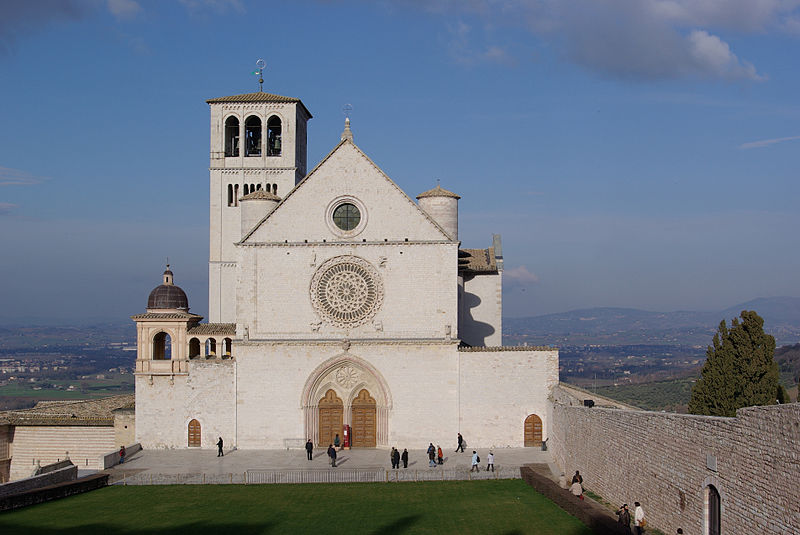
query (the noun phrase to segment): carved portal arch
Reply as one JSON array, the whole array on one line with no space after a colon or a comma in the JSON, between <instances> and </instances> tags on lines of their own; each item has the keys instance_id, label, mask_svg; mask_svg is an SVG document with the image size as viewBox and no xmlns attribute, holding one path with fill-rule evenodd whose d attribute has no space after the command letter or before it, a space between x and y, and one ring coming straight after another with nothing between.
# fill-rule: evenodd
<instances>
[{"instance_id":1,"label":"carved portal arch","mask_svg":"<svg viewBox=\"0 0 800 535\"><path fill-rule=\"evenodd\" d=\"M379 371L366 361L347 352L326 361L319 366L309 375L302 393L301 402L304 416L306 435L318 444L323 437L319 437L320 421L320 402L334 394L343 401L343 424L352 425L353 403L357 405L366 398L362 391L374 402L375 438L375 446L388 445L388 418L392 405L391 397L387 383Z\"/></svg>"}]
</instances>

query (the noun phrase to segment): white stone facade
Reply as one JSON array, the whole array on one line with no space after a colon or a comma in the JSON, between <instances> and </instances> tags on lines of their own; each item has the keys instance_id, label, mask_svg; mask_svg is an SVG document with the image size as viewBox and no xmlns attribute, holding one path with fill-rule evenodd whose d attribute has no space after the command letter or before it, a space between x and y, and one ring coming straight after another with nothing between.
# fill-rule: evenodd
<instances>
[{"instance_id":1,"label":"white stone facade","mask_svg":"<svg viewBox=\"0 0 800 535\"><path fill-rule=\"evenodd\" d=\"M550 419L547 399L558 379L558 351L549 348L502 348L502 259L498 235L490 249L459 250L457 196L438 187L421 195L419 204L412 200L353 143L349 128L336 148L305 177L307 111L299 100L260 93L211 100L211 170L209 289L210 324L203 324L185 308L152 308L134 318L139 326L136 390L136 434L144 448L212 447L221 436L227 445L245 449L277 448L311 439L327 446L328 420L351 426L358 437L369 436L376 447L424 448L429 442L453 445L459 431L473 447L523 446L525 418L535 413L542 421L545 439ZM231 155L234 137L256 139L243 124L255 114L264 126L275 117L281 117L282 155L268 156L270 132L263 130L260 156ZM239 199L255 189L278 194L275 202L242 201L248 208L243 214ZM172 343L170 359L166 354L163 331Z\"/></svg>"}]
</instances>

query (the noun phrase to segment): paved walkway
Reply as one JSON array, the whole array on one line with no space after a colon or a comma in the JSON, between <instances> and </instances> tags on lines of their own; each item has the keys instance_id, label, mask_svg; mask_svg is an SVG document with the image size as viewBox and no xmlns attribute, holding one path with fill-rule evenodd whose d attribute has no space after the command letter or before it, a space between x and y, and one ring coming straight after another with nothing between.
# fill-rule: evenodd
<instances>
[{"instance_id":1,"label":"paved walkway","mask_svg":"<svg viewBox=\"0 0 800 535\"><path fill-rule=\"evenodd\" d=\"M219 475L232 473L241 474L248 470L274 470L329 469L329 461L325 449L314 449L313 460L308 461L305 450L226 450L224 457L217 457L217 449L187 449L183 450L143 450L129 457L124 463L108 470L113 476L121 476L121 472L150 474L194 474ZM503 448L494 450L496 468L502 468L504 472L514 470L519 478L519 467L526 464L548 464L552 467L550 454L534 448ZM336 467L358 469L362 468L375 469L380 468L391 469L388 449L355 449L339 451ZM445 454L445 468L470 470L471 449L464 453L455 453L450 448ZM423 450L409 450L409 469L421 470L428 469L427 453ZM486 459L489 449L478 449L482 470L486 470Z\"/></svg>"}]
</instances>

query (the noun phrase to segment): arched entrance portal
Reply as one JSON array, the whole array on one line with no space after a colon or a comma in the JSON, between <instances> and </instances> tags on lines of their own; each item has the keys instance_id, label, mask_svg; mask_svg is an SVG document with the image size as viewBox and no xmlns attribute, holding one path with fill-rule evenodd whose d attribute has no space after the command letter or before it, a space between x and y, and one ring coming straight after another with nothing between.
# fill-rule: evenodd
<instances>
[{"instance_id":1,"label":"arched entrance portal","mask_svg":"<svg viewBox=\"0 0 800 535\"><path fill-rule=\"evenodd\" d=\"M322 446L333 444L335 436L339 432L341 440L341 435L343 423L343 405L342 401L336 394L334 390L329 389L318 403L319 419L318 444Z\"/></svg>"},{"instance_id":2,"label":"arched entrance portal","mask_svg":"<svg viewBox=\"0 0 800 535\"><path fill-rule=\"evenodd\" d=\"M188 447L201 447L201 426L197 419L192 419L188 425Z\"/></svg>"},{"instance_id":3,"label":"arched entrance portal","mask_svg":"<svg viewBox=\"0 0 800 535\"><path fill-rule=\"evenodd\" d=\"M366 389L361 389L357 397L352 401L351 408L352 447L376 447L376 401L370 395Z\"/></svg>"},{"instance_id":4,"label":"arched entrance portal","mask_svg":"<svg viewBox=\"0 0 800 535\"><path fill-rule=\"evenodd\" d=\"M301 398L306 435L316 444L326 446L331 443L334 435L338 433L343 441L343 425L350 425L352 429L352 445L356 447L375 447L388 445L389 414L391 409L391 398L386 381L378 371L368 362L346 352L321 363L308 377ZM338 407L338 412L331 410L333 406ZM335 404L337 399L340 405Z\"/></svg>"},{"instance_id":5,"label":"arched entrance portal","mask_svg":"<svg viewBox=\"0 0 800 535\"><path fill-rule=\"evenodd\" d=\"M524 447L541 447L542 443L542 420L537 414L531 414L526 419L524 423Z\"/></svg>"}]
</instances>

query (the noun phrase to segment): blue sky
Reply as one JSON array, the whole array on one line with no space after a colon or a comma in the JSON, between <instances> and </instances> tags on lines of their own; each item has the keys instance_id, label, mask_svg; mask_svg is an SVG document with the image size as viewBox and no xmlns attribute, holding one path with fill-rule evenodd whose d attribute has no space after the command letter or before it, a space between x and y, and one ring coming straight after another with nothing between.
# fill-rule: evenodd
<instances>
[{"instance_id":1,"label":"blue sky","mask_svg":"<svg viewBox=\"0 0 800 535\"><path fill-rule=\"evenodd\" d=\"M207 311L208 183L208 98L256 91L255 60L266 59L265 91L301 98L315 116L309 124L309 168L338 142L345 103L351 103L355 142L412 197L440 182L462 196L460 233L464 247L489 247L492 232L503 235L506 266L504 302L506 316L534 315L595 306L626 306L652 310L721 309L759 296L799 295L800 159L800 0L537 0L249 1L44 0L0 4L0 217L0 323L120 321L143 310L148 292L157 284L167 255L195 313Z\"/></svg>"}]
</instances>

